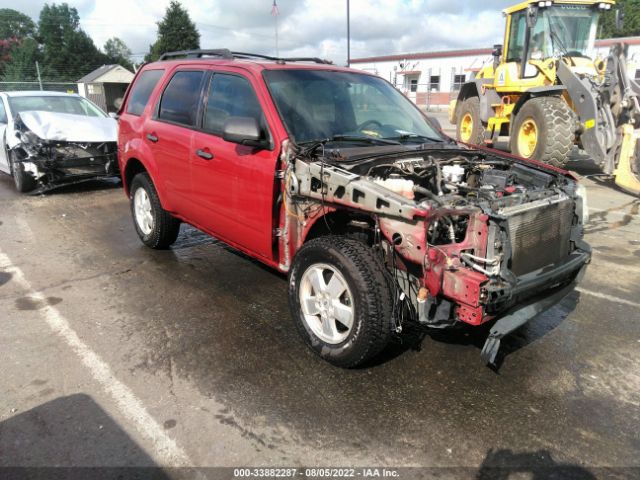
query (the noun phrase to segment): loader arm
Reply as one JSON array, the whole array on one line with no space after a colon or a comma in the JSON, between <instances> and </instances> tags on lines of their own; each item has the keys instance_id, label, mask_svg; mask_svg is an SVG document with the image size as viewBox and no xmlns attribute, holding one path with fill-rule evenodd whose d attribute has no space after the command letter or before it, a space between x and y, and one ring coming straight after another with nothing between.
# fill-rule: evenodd
<instances>
[{"instance_id":1,"label":"loader arm","mask_svg":"<svg viewBox=\"0 0 640 480\"><path fill-rule=\"evenodd\" d=\"M640 135L636 129L640 114L640 85L628 77L627 66L627 48L621 44L616 44L610 49L603 81L597 81L584 75L575 74L563 61L558 62L557 77L567 89L580 123L579 135L583 150L599 164L605 173L614 175L616 183L626 190L640 195L640 170L637 158L637 140Z\"/></svg>"}]
</instances>

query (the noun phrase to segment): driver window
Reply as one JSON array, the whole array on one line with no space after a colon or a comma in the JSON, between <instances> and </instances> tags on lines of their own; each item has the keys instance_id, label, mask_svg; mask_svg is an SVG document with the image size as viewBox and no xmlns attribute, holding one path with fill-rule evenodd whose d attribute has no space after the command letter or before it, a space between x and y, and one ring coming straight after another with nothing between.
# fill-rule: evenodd
<instances>
[{"instance_id":1,"label":"driver window","mask_svg":"<svg viewBox=\"0 0 640 480\"><path fill-rule=\"evenodd\" d=\"M211 82L207 97L203 128L207 132L219 135L222 133L225 122L229 117L251 117L256 119L260 125L265 126L262 110L256 95L249 81L237 75L215 73Z\"/></svg>"},{"instance_id":2,"label":"driver window","mask_svg":"<svg viewBox=\"0 0 640 480\"><path fill-rule=\"evenodd\" d=\"M526 25L526 14L524 11L518 13L512 14L507 58L507 62L522 62L523 58L527 26Z\"/></svg>"},{"instance_id":3,"label":"driver window","mask_svg":"<svg viewBox=\"0 0 640 480\"><path fill-rule=\"evenodd\" d=\"M8 121L5 108L2 100L0 98L0 124L6 124L9 122Z\"/></svg>"}]
</instances>

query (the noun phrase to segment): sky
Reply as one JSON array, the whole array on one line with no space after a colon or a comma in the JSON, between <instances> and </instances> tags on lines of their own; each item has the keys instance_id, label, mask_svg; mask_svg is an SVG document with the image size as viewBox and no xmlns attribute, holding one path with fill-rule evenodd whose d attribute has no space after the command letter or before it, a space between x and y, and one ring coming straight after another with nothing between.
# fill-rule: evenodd
<instances>
[{"instance_id":1,"label":"sky","mask_svg":"<svg viewBox=\"0 0 640 480\"><path fill-rule=\"evenodd\" d=\"M503 8L519 2L512 0L351 0L351 58L379 55L464 48L489 47L502 41L504 20L500 12ZM181 0L182 4L188 11L200 32L202 48L228 48L232 50L272 55L276 53L275 30L276 18L270 15L273 0ZM277 0L280 14L277 18L278 26L279 52L281 56L319 56L343 65L346 61L346 0ZM161 19L170 0L67 0L68 4L78 9L81 20L81 27L91 36L98 47L102 47L108 38L116 36L124 40L138 59L144 55L156 38L157 22ZM37 20L40 10L45 2L34 0L0 0L0 7L17 9Z\"/></svg>"}]
</instances>

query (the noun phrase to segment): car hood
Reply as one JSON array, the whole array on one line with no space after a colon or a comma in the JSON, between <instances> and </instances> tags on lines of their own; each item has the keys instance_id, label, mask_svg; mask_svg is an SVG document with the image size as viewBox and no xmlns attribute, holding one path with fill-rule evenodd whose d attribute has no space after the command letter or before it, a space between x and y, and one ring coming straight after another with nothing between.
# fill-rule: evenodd
<instances>
[{"instance_id":1,"label":"car hood","mask_svg":"<svg viewBox=\"0 0 640 480\"><path fill-rule=\"evenodd\" d=\"M71 114L42 111L28 111L19 113L19 118L28 129L43 140L78 142L117 142L117 122L111 118L102 118Z\"/></svg>"}]
</instances>

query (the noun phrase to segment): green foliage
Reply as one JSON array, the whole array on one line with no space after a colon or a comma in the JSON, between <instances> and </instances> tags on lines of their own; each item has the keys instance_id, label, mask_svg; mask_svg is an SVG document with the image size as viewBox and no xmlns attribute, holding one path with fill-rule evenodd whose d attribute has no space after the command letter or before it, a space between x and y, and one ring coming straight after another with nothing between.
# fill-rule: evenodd
<instances>
[{"instance_id":1,"label":"green foliage","mask_svg":"<svg viewBox=\"0 0 640 480\"><path fill-rule=\"evenodd\" d=\"M37 79L37 74L35 64L36 61L41 61L41 56L38 43L33 38L25 38L22 42L14 46L10 52L11 60L5 64L2 74L0 77L3 81L33 81Z\"/></svg>"},{"instance_id":2,"label":"green foliage","mask_svg":"<svg viewBox=\"0 0 640 480\"><path fill-rule=\"evenodd\" d=\"M166 52L200 48L200 35L195 25L190 18L186 9L184 9L178 1L173 0L167 9L163 18L158 24L158 37L155 43L150 46L150 51L145 58L146 61L152 61L158 59L162 54Z\"/></svg>"},{"instance_id":3,"label":"green foliage","mask_svg":"<svg viewBox=\"0 0 640 480\"><path fill-rule=\"evenodd\" d=\"M0 39L5 39L14 38L21 39L27 37L33 37L36 29L35 23L33 21L30 17L18 11L7 8L2 8L0 11Z\"/></svg>"},{"instance_id":4,"label":"green foliage","mask_svg":"<svg viewBox=\"0 0 640 480\"><path fill-rule=\"evenodd\" d=\"M109 58L109 63L116 63L132 71L133 71L133 66L130 60L130 57L132 53L128 46L124 42L124 41L117 37L109 38L105 43L104 48L105 55Z\"/></svg>"},{"instance_id":5,"label":"green foliage","mask_svg":"<svg viewBox=\"0 0 640 480\"><path fill-rule=\"evenodd\" d=\"M91 39L80 27L80 22L77 10L65 3L57 4L45 4L41 11L38 26L38 39L42 46L43 59L42 70L43 79L65 81L76 80L103 64L108 63L107 56L100 52Z\"/></svg>"},{"instance_id":6,"label":"green foliage","mask_svg":"<svg viewBox=\"0 0 640 480\"><path fill-rule=\"evenodd\" d=\"M636 0L617 0L613 9L603 14L600 19L598 38L608 38L632 36L636 36L640 35L640 1ZM620 9L624 14L624 20L622 29L618 30L616 27L616 9Z\"/></svg>"}]
</instances>

